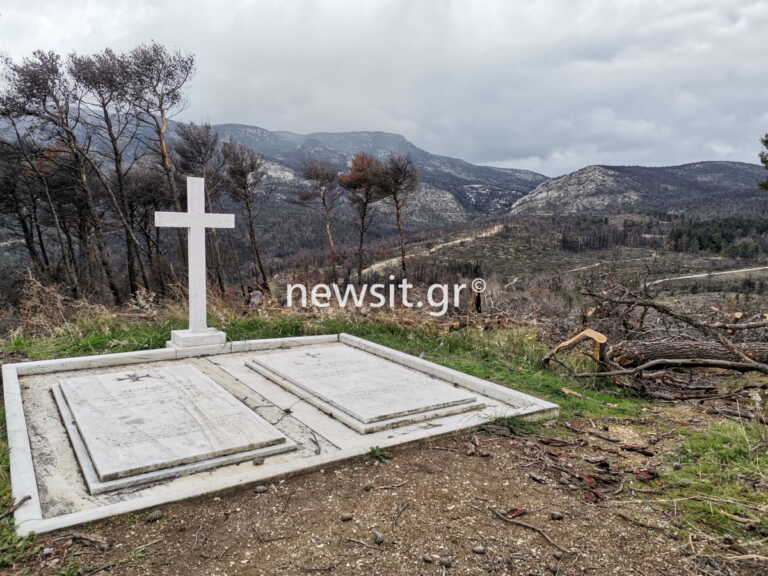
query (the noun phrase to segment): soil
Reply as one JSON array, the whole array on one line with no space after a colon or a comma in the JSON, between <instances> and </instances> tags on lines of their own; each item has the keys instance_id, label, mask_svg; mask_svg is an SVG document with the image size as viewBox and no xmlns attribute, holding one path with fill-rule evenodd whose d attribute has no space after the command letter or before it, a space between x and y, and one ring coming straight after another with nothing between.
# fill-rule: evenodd
<instances>
[{"instance_id":1,"label":"soil","mask_svg":"<svg viewBox=\"0 0 768 576\"><path fill-rule=\"evenodd\" d=\"M37 553L19 568L19 574L211 575L292 575L296 574L439 575L509 574L520 575L621 575L760 574L741 562L738 573L706 556L704 542L677 536L675 510L650 506L627 479L643 478L643 470L654 470L677 441L675 426L706 426L706 417L683 408L650 408L645 417L634 420L570 421L574 428L596 431L613 442L587 432L562 436L563 426L553 425L552 435L525 434L494 427L442 437L426 443L391 449L385 462L363 457L319 471L270 484L174 504L40 537ZM617 449L617 445L651 443L654 456ZM528 524L523 526L502 520L499 516ZM653 426L664 420L664 429Z\"/></svg>"}]
</instances>

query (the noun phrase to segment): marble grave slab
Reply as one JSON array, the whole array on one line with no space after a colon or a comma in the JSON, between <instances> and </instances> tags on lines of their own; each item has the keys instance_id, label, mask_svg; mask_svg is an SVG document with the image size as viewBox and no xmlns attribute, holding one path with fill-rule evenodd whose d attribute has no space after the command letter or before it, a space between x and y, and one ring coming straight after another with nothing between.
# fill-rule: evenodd
<instances>
[{"instance_id":1,"label":"marble grave slab","mask_svg":"<svg viewBox=\"0 0 768 576\"><path fill-rule=\"evenodd\" d=\"M222 465L293 450L296 446L280 432L214 381L190 364L180 364L171 370L164 368L92 375L66 379L52 390L90 492L94 494L199 471Z\"/></svg>"},{"instance_id":2,"label":"marble grave slab","mask_svg":"<svg viewBox=\"0 0 768 576\"><path fill-rule=\"evenodd\" d=\"M440 379L341 342L308 347L273 351L248 360L247 366L363 434L436 418L484 408L476 394Z\"/></svg>"}]
</instances>

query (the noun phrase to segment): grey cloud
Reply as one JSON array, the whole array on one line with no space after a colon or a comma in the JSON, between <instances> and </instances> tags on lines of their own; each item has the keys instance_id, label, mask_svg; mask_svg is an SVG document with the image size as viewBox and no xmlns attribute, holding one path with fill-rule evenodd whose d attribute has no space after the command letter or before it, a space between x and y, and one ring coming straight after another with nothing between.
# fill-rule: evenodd
<instances>
[{"instance_id":1,"label":"grey cloud","mask_svg":"<svg viewBox=\"0 0 768 576\"><path fill-rule=\"evenodd\" d=\"M666 164L706 159L757 160L758 137L768 130L768 88L763 40L768 23L768 3L720 1L548 1L523 3L487 0L443 1L311 1L209 2L109 1L79 5L8 0L0 8L0 50L18 58L36 48L86 52L110 46L123 50L151 38L197 55L199 68L189 90L190 105L182 118L197 121L250 123L268 128L300 131L379 130L398 132L430 151L462 157L475 162L534 169L553 175L593 163Z\"/></svg>"}]
</instances>

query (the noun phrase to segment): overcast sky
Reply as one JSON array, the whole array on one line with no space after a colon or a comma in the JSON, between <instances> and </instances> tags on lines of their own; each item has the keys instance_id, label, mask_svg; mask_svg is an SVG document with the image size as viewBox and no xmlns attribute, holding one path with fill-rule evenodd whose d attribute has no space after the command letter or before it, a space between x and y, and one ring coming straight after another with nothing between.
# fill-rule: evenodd
<instances>
[{"instance_id":1,"label":"overcast sky","mask_svg":"<svg viewBox=\"0 0 768 576\"><path fill-rule=\"evenodd\" d=\"M122 50L152 39L197 56L197 71L188 91L190 105L182 120L250 123L273 130L312 131L376 130L398 132L429 151L460 157L473 162L532 169L554 176L590 164L673 164L713 158L757 162L760 136L768 131L768 67L767 52L768 1L616 0L595 1L391 0L297 0L238 2L146 0L62 1L0 0L0 51L17 59L37 48L83 52L96 51L108 46Z\"/></svg>"}]
</instances>

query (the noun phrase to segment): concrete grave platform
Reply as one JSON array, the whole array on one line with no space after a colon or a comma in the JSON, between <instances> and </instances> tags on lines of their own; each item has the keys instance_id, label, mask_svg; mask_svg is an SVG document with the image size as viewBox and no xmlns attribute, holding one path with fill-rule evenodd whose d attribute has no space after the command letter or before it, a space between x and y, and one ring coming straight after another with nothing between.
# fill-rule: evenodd
<instances>
[{"instance_id":1,"label":"concrete grave platform","mask_svg":"<svg viewBox=\"0 0 768 576\"><path fill-rule=\"evenodd\" d=\"M499 417L550 418L557 415L558 406L515 391L345 334L337 335L246 341L183 349L178 348L4 365L2 370L14 500L26 499L14 514L18 533L45 532L222 490L301 473L367 453L373 445L384 448L470 428ZM188 425L200 415L193 406L199 390L212 402L203 416L214 420L228 410L235 410L248 423L232 437L218 436L192 442L190 448L179 446L171 432L164 448L142 457L130 449L139 431L150 432L163 438L161 420L179 418ZM171 391L153 385L155 397L181 403L174 408L132 411L113 397L122 393L117 383L127 383L129 393L141 403L140 386L150 378L119 379L147 375L171 379L170 389L182 382L181 390ZM335 389L334 363L345 363L356 376L355 386ZM102 453L110 447L108 439L92 440L101 432L114 430L120 438L114 455ZM430 394L407 394L408 383L431 390ZM334 358L325 375L316 355ZM307 372L296 372L292 363L303 356ZM246 365L269 366L268 378ZM293 388L279 378L291 378ZM336 416L344 415L355 427ZM369 401L380 395L381 403Z\"/></svg>"}]
</instances>

